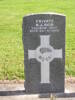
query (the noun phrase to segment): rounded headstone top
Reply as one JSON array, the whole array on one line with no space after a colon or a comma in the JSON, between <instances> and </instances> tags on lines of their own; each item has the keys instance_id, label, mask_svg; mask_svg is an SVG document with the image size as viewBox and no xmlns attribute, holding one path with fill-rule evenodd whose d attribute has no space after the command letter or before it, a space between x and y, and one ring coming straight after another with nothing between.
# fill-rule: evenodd
<instances>
[{"instance_id":1,"label":"rounded headstone top","mask_svg":"<svg viewBox=\"0 0 75 100\"><path fill-rule=\"evenodd\" d=\"M65 15L63 14L52 12L47 12L45 13L33 13L25 15L24 18L26 17L39 15L56 15L65 17Z\"/></svg>"}]
</instances>

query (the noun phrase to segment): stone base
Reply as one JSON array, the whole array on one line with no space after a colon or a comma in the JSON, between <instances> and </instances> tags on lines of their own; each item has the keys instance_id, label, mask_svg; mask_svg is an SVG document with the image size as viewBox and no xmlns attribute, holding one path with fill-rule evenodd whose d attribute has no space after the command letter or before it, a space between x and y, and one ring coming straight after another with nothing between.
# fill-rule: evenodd
<instances>
[{"instance_id":1,"label":"stone base","mask_svg":"<svg viewBox=\"0 0 75 100\"><path fill-rule=\"evenodd\" d=\"M50 100L50 93L37 94L33 95L35 94L30 95L26 94L24 88L24 84L0 84L0 100L22 100L20 99L25 100ZM57 93L53 94L52 92L51 96L54 96L56 100L75 100L75 92L72 91L72 89L68 90L70 89L65 89L65 93ZM75 89L74 84L72 84L73 88L74 89Z\"/></svg>"}]
</instances>

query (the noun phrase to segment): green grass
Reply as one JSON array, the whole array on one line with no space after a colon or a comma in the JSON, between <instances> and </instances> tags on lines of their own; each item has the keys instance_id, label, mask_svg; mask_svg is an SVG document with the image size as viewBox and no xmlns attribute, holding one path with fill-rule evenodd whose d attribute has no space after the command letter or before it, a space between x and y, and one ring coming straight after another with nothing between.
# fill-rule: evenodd
<instances>
[{"instance_id":1,"label":"green grass","mask_svg":"<svg viewBox=\"0 0 75 100\"><path fill-rule=\"evenodd\" d=\"M23 16L27 15L28 14L34 13L47 12L53 12L62 13L66 15L66 48L66 74L71 76L75 76L75 0L0 0L0 79L10 79L8 80L15 79L24 79L24 63L23 65L24 59L24 54L22 40L22 20Z\"/></svg>"}]
</instances>

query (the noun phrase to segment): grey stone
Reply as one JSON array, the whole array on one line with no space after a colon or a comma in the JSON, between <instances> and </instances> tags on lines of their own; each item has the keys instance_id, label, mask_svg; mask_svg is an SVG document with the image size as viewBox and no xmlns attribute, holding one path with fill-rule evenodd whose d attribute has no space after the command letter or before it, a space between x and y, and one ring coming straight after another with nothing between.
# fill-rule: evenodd
<instances>
[{"instance_id":1,"label":"grey stone","mask_svg":"<svg viewBox=\"0 0 75 100\"><path fill-rule=\"evenodd\" d=\"M64 92L64 87L65 69L65 17L64 15L56 14L35 14L33 15L25 16L23 19L23 36L24 54L24 59L25 71L24 69L25 75L25 85L26 93L47 93L56 92L54 93L60 92Z\"/></svg>"}]
</instances>

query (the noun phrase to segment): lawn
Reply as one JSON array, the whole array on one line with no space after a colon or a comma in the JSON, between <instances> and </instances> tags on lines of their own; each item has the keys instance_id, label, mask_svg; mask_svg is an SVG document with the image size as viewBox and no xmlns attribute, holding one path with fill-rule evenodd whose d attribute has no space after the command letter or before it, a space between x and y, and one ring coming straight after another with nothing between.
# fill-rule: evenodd
<instances>
[{"instance_id":1,"label":"lawn","mask_svg":"<svg viewBox=\"0 0 75 100\"><path fill-rule=\"evenodd\" d=\"M61 13L66 15L66 75L71 76L75 76L75 0L0 0L0 79L4 80L5 79L10 79L8 80L14 79L18 79L16 80L23 79L24 79L24 54L22 40L22 20L23 16L27 15L28 14L34 13L47 12L54 12Z\"/></svg>"}]
</instances>

